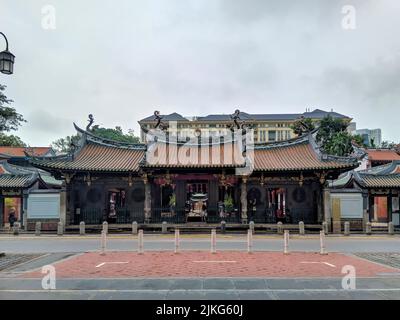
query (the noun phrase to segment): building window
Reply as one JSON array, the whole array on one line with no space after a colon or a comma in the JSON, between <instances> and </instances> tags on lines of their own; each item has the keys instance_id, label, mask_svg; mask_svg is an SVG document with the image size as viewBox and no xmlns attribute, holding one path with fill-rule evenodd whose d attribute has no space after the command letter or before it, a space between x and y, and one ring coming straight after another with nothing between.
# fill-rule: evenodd
<instances>
[{"instance_id":1,"label":"building window","mask_svg":"<svg viewBox=\"0 0 400 320\"><path fill-rule=\"evenodd\" d=\"M268 141L276 141L276 131L268 131Z\"/></svg>"}]
</instances>

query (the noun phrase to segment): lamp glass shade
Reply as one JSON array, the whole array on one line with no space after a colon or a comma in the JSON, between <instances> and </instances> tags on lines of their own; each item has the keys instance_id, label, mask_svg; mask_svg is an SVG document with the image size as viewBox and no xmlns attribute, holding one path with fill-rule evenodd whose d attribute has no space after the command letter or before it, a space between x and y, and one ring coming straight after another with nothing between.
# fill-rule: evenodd
<instances>
[{"instance_id":1,"label":"lamp glass shade","mask_svg":"<svg viewBox=\"0 0 400 320\"><path fill-rule=\"evenodd\" d=\"M5 51L0 52L0 72L6 74L12 74L13 72L13 68L15 56L7 50Z\"/></svg>"}]
</instances>

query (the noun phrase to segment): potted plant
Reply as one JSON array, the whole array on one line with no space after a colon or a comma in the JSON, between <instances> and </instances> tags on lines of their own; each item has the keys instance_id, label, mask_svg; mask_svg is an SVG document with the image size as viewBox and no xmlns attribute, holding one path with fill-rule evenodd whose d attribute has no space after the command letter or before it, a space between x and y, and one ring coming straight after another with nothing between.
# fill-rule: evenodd
<instances>
[{"instance_id":1,"label":"potted plant","mask_svg":"<svg viewBox=\"0 0 400 320\"><path fill-rule=\"evenodd\" d=\"M173 193L170 197L169 204L171 213L173 214L175 213L176 203L176 195L174 194Z\"/></svg>"},{"instance_id":2,"label":"potted plant","mask_svg":"<svg viewBox=\"0 0 400 320\"><path fill-rule=\"evenodd\" d=\"M234 207L233 198L229 195L228 194L225 198L224 202L225 212L230 213L233 211Z\"/></svg>"}]
</instances>

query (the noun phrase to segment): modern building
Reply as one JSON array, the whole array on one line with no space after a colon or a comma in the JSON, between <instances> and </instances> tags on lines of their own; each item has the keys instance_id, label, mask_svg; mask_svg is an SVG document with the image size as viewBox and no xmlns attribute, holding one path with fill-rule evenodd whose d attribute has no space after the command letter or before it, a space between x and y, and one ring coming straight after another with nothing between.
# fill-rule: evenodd
<instances>
[{"instance_id":1,"label":"modern building","mask_svg":"<svg viewBox=\"0 0 400 320\"><path fill-rule=\"evenodd\" d=\"M228 224L259 223L275 223L279 221L286 223L297 223L301 221L310 224L320 224L323 220L330 221L330 193L326 181L335 179L342 173L355 168L358 164L357 159L350 157L333 157L322 153L315 140L315 131L287 140L253 144L247 134L249 130L243 126L237 131L215 139L198 136L185 143L172 139L173 135L159 122L149 119L140 122L147 137L146 143L132 144L117 142L101 138L74 126L81 137L79 145L74 152L63 156L49 157L31 157L31 163L36 167L49 172L56 178L65 181L65 200L60 219L68 225L76 225L83 221L87 224L99 225L104 221L114 224L129 224L135 221L146 226L164 221L171 223L219 223L224 219ZM210 116L205 123L217 125L222 122L228 126L229 116ZM282 115L266 119L260 116L260 123L280 123L284 120ZM190 120L184 120L176 114L163 117L163 121L181 119L181 125L190 124ZM287 124L298 116L292 115L286 117ZM285 127L275 126L273 131L283 131ZM314 111L314 117L321 116L325 113ZM242 117L256 118L246 114ZM149 128L158 127L154 131ZM198 125L204 122L196 121Z\"/></svg>"},{"instance_id":2,"label":"modern building","mask_svg":"<svg viewBox=\"0 0 400 320\"><path fill-rule=\"evenodd\" d=\"M290 126L301 117L310 118L317 124L320 120L329 115L335 118L340 118L350 122L352 118L332 111L327 112L316 108L315 110L302 113L288 114L251 114L240 111L240 119L246 122L246 124L251 125L254 129L254 143L260 143L282 141L290 139L296 136ZM214 114L205 116L191 117L185 117L177 113L173 113L166 115L161 115L163 121L168 122L169 126L168 130L172 133L177 135L179 140L184 140L195 135L200 131L202 136L225 136L229 130L228 128L232 123L231 115L227 114ZM153 115L139 121L140 126L149 129L154 128L155 124L155 116ZM142 130L140 138L143 143L146 139L145 134Z\"/></svg>"},{"instance_id":3,"label":"modern building","mask_svg":"<svg viewBox=\"0 0 400 320\"><path fill-rule=\"evenodd\" d=\"M358 129L353 132L356 134L362 136L364 144L369 147L377 147L381 146L382 142L382 138L381 129Z\"/></svg>"}]
</instances>

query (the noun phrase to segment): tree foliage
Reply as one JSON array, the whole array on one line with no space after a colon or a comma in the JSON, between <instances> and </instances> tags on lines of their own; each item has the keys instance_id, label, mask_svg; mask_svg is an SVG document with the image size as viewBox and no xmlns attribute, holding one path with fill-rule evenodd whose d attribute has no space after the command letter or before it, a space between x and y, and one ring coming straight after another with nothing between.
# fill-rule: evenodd
<instances>
[{"instance_id":1,"label":"tree foliage","mask_svg":"<svg viewBox=\"0 0 400 320\"><path fill-rule=\"evenodd\" d=\"M127 134L124 133L121 127L117 126L114 128L104 128L97 126L99 125L94 125L89 131L93 134L97 136L102 138L120 142L131 143L139 143L139 138L133 134L133 130L129 130ZM60 138L52 143L53 148L59 152L63 153L67 153L71 152L73 145L78 146L80 138L78 135L71 135L73 136L68 136L64 138Z\"/></svg>"},{"instance_id":2,"label":"tree foliage","mask_svg":"<svg viewBox=\"0 0 400 320\"><path fill-rule=\"evenodd\" d=\"M362 147L368 147L365 143L363 138L362 135L358 134L352 136L353 144L354 142L357 146Z\"/></svg>"},{"instance_id":3,"label":"tree foliage","mask_svg":"<svg viewBox=\"0 0 400 320\"><path fill-rule=\"evenodd\" d=\"M317 142L322 146L322 148L327 154L339 156L347 156L353 152L352 140L352 136L347 132L347 128L348 124L343 120L339 118L334 118L329 115L321 120L319 129L316 138Z\"/></svg>"},{"instance_id":4,"label":"tree foliage","mask_svg":"<svg viewBox=\"0 0 400 320\"><path fill-rule=\"evenodd\" d=\"M11 106L12 100L7 98L7 97L4 93L6 86L0 84L0 132L15 130L17 130L20 125L24 122L26 122L22 115L17 112L15 108Z\"/></svg>"},{"instance_id":5,"label":"tree foliage","mask_svg":"<svg viewBox=\"0 0 400 320\"><path fill-rule=\"evenodd\" d=\"M315 126L311 118L302 118L304 119L299 119L294 122L290 127L294 132L294 133L298 135L302 135L303 134L305 130L304 126L306 126L307 127L309 131L311 131L315 129Z\"/></svg>"},{"instance_id":6,"label":"tree foliage","mask_svg":"<svg viewBox=\"0 0 400 320\"><path fill-rule=\"evenodd\" d=\"M7 135L3 133L0 133L0 145L2 146L21 147L26 147L26 145L18 136L12 135Z\"/></svg>"},{"instance_id":7,"label":"tree foliage","mask_svg":"<svg viewBox=\"0 0 400 320\"><path fill-rule=\"evenodd\" d=\"M61 153L69 153L72 149L73 145L78 145L78 144L80 137L77 135L74 135L70 136L66 136L65 138L61 138L57 140L52 143L52 147L56 150Z\"/></svg>"},{"instance_id":8,"label":"tree foliage","mask_svg":"<svg viewBox=\"0 0 400 320\"><path fill-rule=\"evenodd\" d=\"M115 128L104 128L97 126L99 125L94 125L90 130L94 135L107 139L108 139L120 142L133 143L139 143L140 141L139 137L135 136L133 130L129 130L127 134L125 134L120 126L116 126Z\"/></svg>"}]
</instances>

